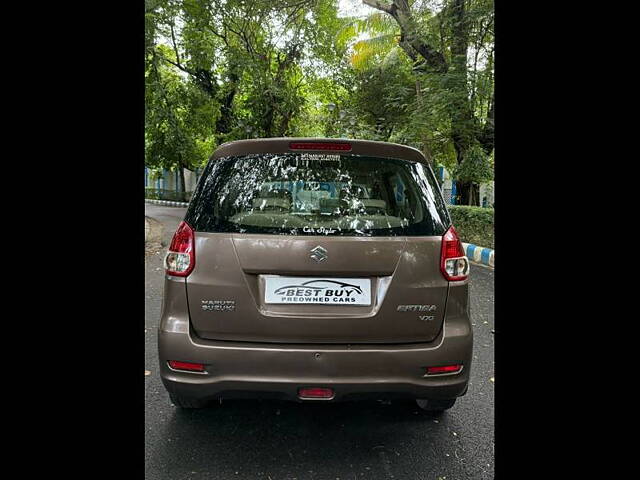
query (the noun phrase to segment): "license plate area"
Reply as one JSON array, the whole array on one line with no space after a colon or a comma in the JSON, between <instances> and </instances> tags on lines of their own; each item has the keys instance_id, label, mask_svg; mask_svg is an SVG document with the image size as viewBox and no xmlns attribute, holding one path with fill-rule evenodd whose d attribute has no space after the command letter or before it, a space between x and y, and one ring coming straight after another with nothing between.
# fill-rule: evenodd
<instances>
[{"instance_id":1,"label":"license plate area","mask_svg":"<svg viewBox=\"0 0 640 480\"><path fill-rule=\"evenodd\" d=\"M372 305L371 280L367 278L301 277L294 277L271 275L264 275L264 300L265 304L318 305L345 306L368 306Z\"/></svg>"}]
</instances>

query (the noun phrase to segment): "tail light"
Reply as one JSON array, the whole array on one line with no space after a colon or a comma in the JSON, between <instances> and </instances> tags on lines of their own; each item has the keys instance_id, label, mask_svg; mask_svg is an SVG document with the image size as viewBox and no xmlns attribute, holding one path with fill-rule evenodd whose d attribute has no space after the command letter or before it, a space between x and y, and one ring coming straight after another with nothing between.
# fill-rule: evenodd
<instances>
[{"instance_id":1,"label":"tail light","mask_svg":"<svg viewBox=\"0 0 640 480\"><path fill-rule=\"evenodd\" d=\"M441 271L446 280L453 281L465 280L468 276L469 268L469 262L465 254L460 240L454 227L452 225L443 236L442 240L441 255Z\"/></svg>"},{"instance_id":2,"label":"tail light","mask_svg":"<svg viewBox=\"0 0 640 480\"><path fill-rule=\"evenodd\" d=\"M191 273L195 265L195 255L194 234L193 229L183 220L178 227L174 235L165 258L165 263L166 273L170 275L186 277Z\"/></svg>"}]
</instances>

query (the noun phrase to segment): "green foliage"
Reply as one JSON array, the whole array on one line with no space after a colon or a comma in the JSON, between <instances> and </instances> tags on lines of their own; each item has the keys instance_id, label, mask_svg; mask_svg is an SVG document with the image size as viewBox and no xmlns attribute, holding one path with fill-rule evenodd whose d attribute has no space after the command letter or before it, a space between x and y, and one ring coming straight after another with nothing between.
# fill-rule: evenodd
<instances>
[{"instance_id":1,"label":"green foliage","mask_svg":"<svg viewBox=\"0 0 640 480\"><path fill-rule=\"evenodd\" d=\"M485 208L479 207L450 205L449 211L453 224L460 237L463 242L494 249L494 212L493 208Z\"/></svg>"},{"instance_id":2,"label":"green foliage","mask_svg":"<svg viewBox=\"0 0 640 480\"><path fill-rule=\"evenodd\" d=\"M490 161L490 158L479 145L474 145L467 153L461 164L458 165L453 171L454 178L464 182L470 182L481 183L493 180L493 167Z\"/></svg>"},{"instance_id":3,"label":"green foliage","mask_svg":"<svg viewBox=\"0 0 640 480\"><path fill-rule=\"evenodd\" d=\"M477 183L491 179L493 84L493 0L464 0L464 12L455 9L461 0L438 2L394 2L406 9L410 22L403 24L387 12L374 9L364 18L338 17L338 0L145 0L145 161L148 167L175 169L180 167L192 169L203 164L218 144L237 139L276 136L347 137L388 141L411 145L421 150L434 165L443 165L462 180ZM407 43L415 38L440 54L449 68L441 71L432 67L420 52Z\"/></svg>"},{"instance_id":4,"label":"green foliage","mask_svg":"<svg viewBox=\"0 0 640 480\"><path fill-rule=\"evenodd\" d=\"M165 60L177 61L176 53L166 45L157 45L151 40L148 44L145 74L145 162L147 166L172 170L184 168L192 170L204 163L211 153L204 153L201 145L211 146L214 130L214 122L218 114L216 102L208 96L194 82L185 82L183 76ZM158 22L159 14L154 18Z\"/></svg>"}]
</instances>

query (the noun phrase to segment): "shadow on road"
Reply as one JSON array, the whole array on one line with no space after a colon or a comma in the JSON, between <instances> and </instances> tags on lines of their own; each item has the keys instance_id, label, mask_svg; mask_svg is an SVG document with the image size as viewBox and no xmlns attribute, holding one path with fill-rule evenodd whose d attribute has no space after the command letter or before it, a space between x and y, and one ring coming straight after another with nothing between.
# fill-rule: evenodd
<instances>
[{"instance_id":1,"label":"shadow on road","mask_svg":"<svg viewBox=\"0 0 640 480\"><path fill-rule=\"evenodd\" d=\"M218 405L202 410L172 410L164 434L169 441L155 446L152 463L161 462L168 478L197 478L197 474L208 472L215 478L302 478L364 478L402 478L402 472L410 473L421 451L430 450L444 437L451 443L451 435L443 435L451 426L452 412L436 416L420 411L412 401L394 401L390 405L372 401L349 402L332 404L308 404L270 400L225 400L222 406ZM181 472L190 476L181 477Z\"/></svg>"}]
</instances>

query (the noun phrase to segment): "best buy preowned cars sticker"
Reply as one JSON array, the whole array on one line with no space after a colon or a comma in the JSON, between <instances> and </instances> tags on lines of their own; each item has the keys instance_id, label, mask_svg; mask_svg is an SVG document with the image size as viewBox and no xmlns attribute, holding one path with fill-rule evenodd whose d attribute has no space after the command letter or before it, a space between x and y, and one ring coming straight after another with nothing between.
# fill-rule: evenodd
<instances>
[{"instance_id":1,"label":"best buy preowned cars sticker","mask_svg":"<svg viewBox=\"0 0 640 480\"><path fill-rule=\"evenodd\" d=\"M295 304L353 305L371 305L370 279L354 278L333 278L299 277L265 276L265 303L272 304L282 304L286 303Z\"/></svg>"}]
</instances>

